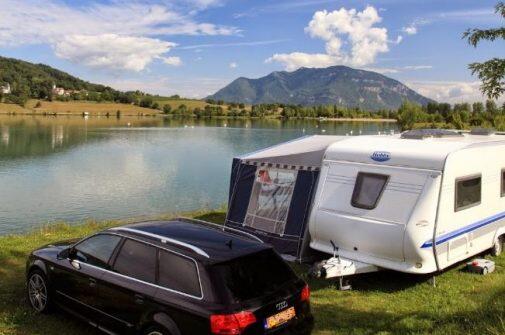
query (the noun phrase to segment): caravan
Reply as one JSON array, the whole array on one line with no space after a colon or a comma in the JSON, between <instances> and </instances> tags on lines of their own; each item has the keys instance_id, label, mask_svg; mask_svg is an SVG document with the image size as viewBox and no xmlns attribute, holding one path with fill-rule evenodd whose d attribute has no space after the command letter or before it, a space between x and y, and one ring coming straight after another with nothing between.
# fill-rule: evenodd
<instances>
[{"instance_id":1,"label":"caravan","mask_svg":"<svg viewBox=\"0 0 505 335\"><path fill-rule=\"evenodd\" d=\"M424 131L416 130L393 136L374 137L364 136L331 145L325 155L309 226L311 239L310 248L331 254L338 248L338 255L345 259L403 272L423 274L436 272L490 248L497 252L501 250L505 233L505 136L483 133L464 133L448 131Z\"/></svg>"},{"instance_id":2,"label":"caravan","mask_svg":"<svg viewBox=\"0 0 505 335\"><path fill-rule=\"evenodd\" d=\"M501 252L505 238L505 136L485 131L464 132L433 130L414 130L402 134L387 136L359 136L340 139L327 147L321 161L316 190L311 202L310 215L305 236L311 249L334 256L319 264L319 274L324 277L338 277L385 268L408 273L425 274L437 272L465 259L491 248L496 253Z\"/></svg>"}]
</instances>

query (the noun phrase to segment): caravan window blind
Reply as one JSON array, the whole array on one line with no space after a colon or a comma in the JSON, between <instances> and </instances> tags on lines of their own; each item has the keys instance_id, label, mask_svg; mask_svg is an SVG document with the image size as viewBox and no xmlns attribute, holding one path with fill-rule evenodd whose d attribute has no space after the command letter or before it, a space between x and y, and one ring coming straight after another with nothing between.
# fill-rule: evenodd
<instances>
[{"instance_id":1,"label":"caravan window blind","mask_svg":"<svg viewBox=\"0 0 505 335\"><path fill-rule=\"evenodd\" d=\"M247 226L260 230L281 235L284 233L289 209L298 171L292 170L263 167L259 167L256 172L256 176L244 224Z\"/></svg>"},{"instance_id":2,"label":"caravan window blind","mask_svg":"<svg viewBox=\"0 0 505 335\"><path fill-rule=\"evenodd\" d=\"M353 193L351 202L352 206L359 208L366 209L370 210L376 208L382 194L389 179L389 176L385 175L370 173L366 173L360 172L357 177L356 182Z\"/></svg>"},{"instance_id":3,"label":"caravan window blind","mask_svg":"<svg viewBox=\"0 0 505 335\"><path fill-rule=\"evenodd\" d=\"M481 202L481 187L482 189L481 175L476 175L468 177L460 178L456 180L455 201L455 212L479 205Z\"/></svg>"}]
</instances>

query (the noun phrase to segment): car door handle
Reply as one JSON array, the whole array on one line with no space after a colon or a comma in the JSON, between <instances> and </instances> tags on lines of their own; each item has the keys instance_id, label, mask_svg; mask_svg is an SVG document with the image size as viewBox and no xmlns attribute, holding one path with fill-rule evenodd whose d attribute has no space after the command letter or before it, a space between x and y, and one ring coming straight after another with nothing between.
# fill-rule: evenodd
<instances>
[{"instance_id":1,"label":"car door handle","mask_svg":"<svg viewBox=\"0 0 505 335\"><path fill-rule=\"evenodd\" d=\"M135 294L134 297L135 303L141 305L144 303L144 296L139 294Z\"/></svg>"},{"instance_id":2,"label":"car door handle","mask_svg":"<svg viewBox=\"0 0 505 335\"><path fill-rule=\"evenodd\" d=\"M95 279L91 278L89 278L89 286L93 288L97 286L97 281Z\"/></svg>"}]
</instances>

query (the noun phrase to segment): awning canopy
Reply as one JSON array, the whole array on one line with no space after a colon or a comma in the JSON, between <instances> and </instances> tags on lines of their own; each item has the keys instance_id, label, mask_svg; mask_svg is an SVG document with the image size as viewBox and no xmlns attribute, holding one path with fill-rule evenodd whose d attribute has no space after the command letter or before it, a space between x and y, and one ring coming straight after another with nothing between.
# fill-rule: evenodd
<instances>
[{"instance_id":1,"label":"awning canopy","mask_svg":"<svg viewBox=\"0 0 505 335\"><path fill-rule=\"evenodd\" d=\"M293 168L307 170L318 170L321 166L322 160L326 150L331 144L349 137L343 136L312 135L300 138L258 151L253 153L238 157L242 162L251 165L264 165L285 168Z\"/></svg>"}]
</instances>

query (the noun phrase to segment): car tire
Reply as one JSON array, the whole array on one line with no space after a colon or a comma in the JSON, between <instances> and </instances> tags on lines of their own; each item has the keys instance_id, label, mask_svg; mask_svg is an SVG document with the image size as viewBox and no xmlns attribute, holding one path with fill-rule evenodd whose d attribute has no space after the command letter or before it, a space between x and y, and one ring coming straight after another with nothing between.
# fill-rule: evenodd
<instances>
[{"instance_id":1,"label":"car tire","mask_svg":"<svg viewBox=\"0 0 505 335\"><path fill-rule=\"evenodd\" d=\"M48 285L47 278L44 273L40 270L35 270L30 272L27 281L27 296L28 302L33 310L37 313L46 313L50 312L51 308L51 303L50 290Z\"/></svg>"},{"instance_id":2,"label":"car tire","mask_svg":"<svg viewBox=\"0 0 505 335\"><path fill-rule=\"evenodd\" d=\"M144 330L143 335L172 335L168 330L160 326L152 326L154 327L149 327L145 332Z\"/></svg>"},{"instance_id":3,"label":"car tire","mask_svg":"<svg viewBox=\"0 0 505 335\"><path fill-rule=\"evenodd\" d=\"M499 256L503 252L505 236L501 236L497 238L491 250L491 254L494 256Z\"/></svg>"}]
</instances>

